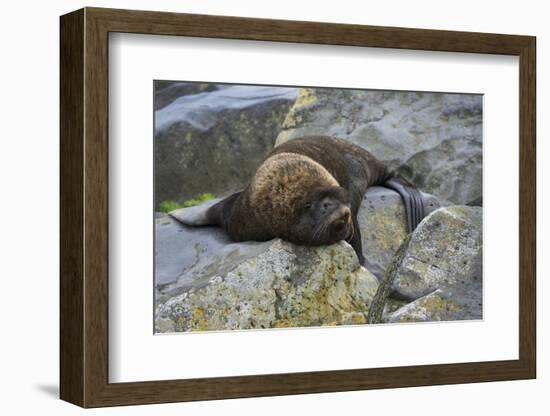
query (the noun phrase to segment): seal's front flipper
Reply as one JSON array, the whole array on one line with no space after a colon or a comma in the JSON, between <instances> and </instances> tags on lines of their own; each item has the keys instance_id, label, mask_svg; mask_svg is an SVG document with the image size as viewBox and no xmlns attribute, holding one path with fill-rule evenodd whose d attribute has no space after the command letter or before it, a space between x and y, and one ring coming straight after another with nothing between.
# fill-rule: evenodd
<instances>
[{"instance_id":1,"label":"seal's front flipper","mask_svg":"<svg viewBox=\"0 0 550 416\"><path fill-rule=\"evenodd\" d=\"M351 237L348 241L353 248L357 256L360 265L365 266L366 260L363 253L362 244L362 240L359 226L356 215L352 215L353 227L353 233Z\"/></svg>"},{"instance_id":2,"label":"seal's front flipper","mask_svg":"<svg viewBox=\"0 0 550 416\"><path fill-rule=\"evenodd\" d=\"M384 186L397 191L402 197L405 207L409 232L414 231L419 223L421 222L425 215L425 210L423 198L419 190L402 177L400 176L395 176L385 181Z\"/></svg>"},{"instance_id":3,"label":"seal's front flipper","mask_svg":"<svg viewBox=\"0 0 550 416\"><path fill-rule=\"evenodd\" d=\"M170 212L168 215L182 223L189 226L217 225L208 213L210 208L223 201L223 198L217 198L198 205L185 208L181 208Z\"/></svg>"}]
</instances>

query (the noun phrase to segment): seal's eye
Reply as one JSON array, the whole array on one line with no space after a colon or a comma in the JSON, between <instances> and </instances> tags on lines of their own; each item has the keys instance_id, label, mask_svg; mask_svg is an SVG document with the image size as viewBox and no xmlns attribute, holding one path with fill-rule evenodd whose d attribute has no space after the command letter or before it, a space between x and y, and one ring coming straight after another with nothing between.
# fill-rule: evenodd
<instances>
[{"instance_id":1,"label":"seal's eye","mask_svg":"<svg viewBox=\"0 0 550 416\"><path fill-rule=\"evenodd\" d=\"M329 199L324 199L321 206L321 212L324 214L331 212L336 206L337 204L338 203L334 201Z\"/></svg>"},{"instance_id":2,"label":"seal's eye","mask_svg":"<svg viewBox=\"0 0 550 416\"><path fill-rule=\"evenodd\" d=\"M304 210L308 210L311 209L312 205L312 203L308 203L304 205Z\"/></svg>"}]
</instances>

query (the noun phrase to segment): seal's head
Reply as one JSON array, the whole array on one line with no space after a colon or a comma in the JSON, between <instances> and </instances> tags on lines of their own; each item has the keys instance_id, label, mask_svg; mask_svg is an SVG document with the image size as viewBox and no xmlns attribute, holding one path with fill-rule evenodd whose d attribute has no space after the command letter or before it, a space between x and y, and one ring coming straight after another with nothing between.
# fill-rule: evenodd
<instances>
[{"instance_id":1,"label":"seal's head","mask_svg":"<svg viewBox=\"0 0 550 416\"><path fill-rule=\"evenodd\" d=\"M290 231L289 240L299 243L311 245L326 245L335 243L342 240L349 240L353 235L353 226L348 192L343 188L339 186L332 186L318 189L313 192L308 192L303 204L299 209L299 216L294 226Z\"/></svg>"},{"instance_id":2,"label":"seal's head","mask_svg":"<svg viewBox=\"0 0 550 416\"><path fill-rule=\"evenodd\" d=\"M281 153L268 158L259 168L251 185L252 204L255 208L254 214L266 228L270 230L270 234L298 244L313 245L327 245L342 240L349 240L353 235L353 227L348 193L324 167L308 157L291 153Z\"/></svg>"}]
</instances>

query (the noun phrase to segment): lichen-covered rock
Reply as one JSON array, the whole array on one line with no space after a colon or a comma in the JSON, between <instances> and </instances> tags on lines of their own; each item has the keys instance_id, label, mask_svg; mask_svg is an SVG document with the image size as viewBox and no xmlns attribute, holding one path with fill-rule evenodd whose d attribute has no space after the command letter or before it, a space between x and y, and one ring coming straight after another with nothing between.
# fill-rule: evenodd
<instances>
[{"instance_id":1,"label":"lichen-covered rock","mask_svg":"<svg viewBox=\"0 0 550 416\"><path fill-rule=\"evenodd\" d=\"M277 144L302 136L316 134L337 136L351 141L365 148L394 169L398 169L421 189L437 196L443 204L479 204L481 200L481 186L482 99L481 95L386 91L348 90L320 88L304 88L299 91L298 98L286 117L282 129L277 138Z\"/></svg>"},{"instance_id":2,"label":"lichen-covered rock","mask_svg":"<svg viewBox=\"0 0 550 416\"><path fill-rule=\"evenodd\" d=\"M482 211L481 207L453 206L436 210L421 222L407 243L406 254L395 260L399 263L393 282L393 290L401 297L416 301L404 306L386 317L387 322L411 320L427 320L481 319L482 315Z\"/></svg>"},{"instance_id":3,"label":"lichen-covered rock","mask_svg":"<svg viewBox=\"0 0 550 416\"><path fill-rule=\"evenodd\" d=\"M358 221L361 231L363 251L366 261L366 267L381 280L387 268L395 253L407 235L408 230L404 205L401 197L397 192L387 188L375 186L368 189L363 199L358 215ZM431 195L422 192L426 214L430 213L440 207L439 200Z\"/></svg>"},{"instance_id":4,"label":"lichen-covered rock","mask_svg":"<svg viewBox=\"0 0 550 416\"><path fill-rule=\"evenodd\" d=\"M481 305L475 305L471 302L463 302L464 299L458 299L450 293L438 289L386 315L385 321L389 323L419 322L436 321L474 320L482 318L481 309Z\"/></svg>"},{"instance_id":5,"label":"lichen-covered rock","mask_svg":"<svg viewBox=\"0 0 550 416\"><path fill-rule=\"evenodd\" d=\"M222 266L202 270L203 278L200 283L191 285L182 293L157 304L155 326L156 332L247 329L253 328L296 327L366 323L369 307L378 285L376 277L359 265L353 249L345 242L323 247L301 247L278 239L258 244L259 250L254 256L228 261Z\"/></svg>"},{"instance_id":6,"label":"lichen-covered rock","mask_svg":"<svg viewBox=\"0 0 550 416\"><path fill-rule=\"evenodd\" d=\"M439 209L424 219L414 232L405 257L402 262L394 283L394 290L407 297L416 299L438 288L449 287L469 283L481 284L482 230L482 211L480 207L454 206Z\"/></svg>"}]
</instances>

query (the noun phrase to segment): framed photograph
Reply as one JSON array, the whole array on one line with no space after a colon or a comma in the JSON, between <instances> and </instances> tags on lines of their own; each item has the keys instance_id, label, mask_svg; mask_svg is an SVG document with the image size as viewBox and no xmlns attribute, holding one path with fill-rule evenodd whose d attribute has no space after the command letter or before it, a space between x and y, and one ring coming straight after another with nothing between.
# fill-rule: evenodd
<instances>
[{"instance_id":1,"label":"framed photograph","mask_svg":"<svg viewBox=\"0 0 550 416\"><path fill-rule=\"evenodd\" d=\"M525 36L412 29L92 8L84 8L61 17L61 147L60 398L83 407L93 407L536 378L535 171L535 37Z\"/></svg>"}]
</instances>

